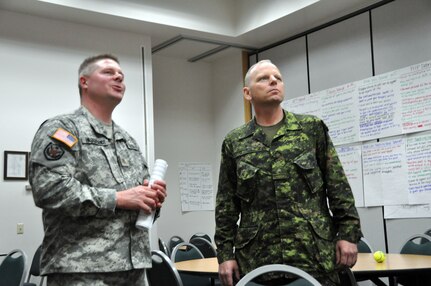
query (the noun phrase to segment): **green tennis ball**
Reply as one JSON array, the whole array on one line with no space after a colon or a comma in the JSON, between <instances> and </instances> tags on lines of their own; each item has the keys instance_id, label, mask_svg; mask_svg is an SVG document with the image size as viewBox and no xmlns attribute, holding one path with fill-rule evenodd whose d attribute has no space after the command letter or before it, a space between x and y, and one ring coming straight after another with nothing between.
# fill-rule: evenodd
<instances>
[{"instance_id":1,"label":"green tennis ball","mask_svg":"<svg viewBox=\"0 0 431 286\"><path fill-rule=\"evenodd\" d=\"M375 251L373 255L376 262L381 263L386 260L385 254L381 251Z\"/></svg>"}]
</instances>

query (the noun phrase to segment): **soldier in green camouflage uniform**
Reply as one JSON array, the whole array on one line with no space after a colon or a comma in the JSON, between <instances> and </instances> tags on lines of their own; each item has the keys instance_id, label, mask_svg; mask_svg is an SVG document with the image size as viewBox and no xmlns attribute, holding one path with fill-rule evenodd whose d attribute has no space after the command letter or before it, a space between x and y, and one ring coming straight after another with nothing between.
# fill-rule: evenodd
<instances>
[{"instance_id":1,"label":"soldier in green camouflage uniform","mask_svg":"<svg viewBox=\"0 0 431 286\"><path fill-rule=\"evenodd\" d=\"M216 203L216 224L215 241L218 249L219 273L223 285L227 286L234 285L234 281L259 266L270 264L288 264L309 272L324 285L338 285L337 268L355 265L357 254L356 244L362 235L358 213L355 207L353 195L324 123L314 116L294 114L283 110L279 105L284 97L284 85L278 68L268 61L261 61L250 68L245 80L244 97L252 103L256 114L254 120L230 132L223 141L219 182ZM260 281L263 285L283 285L292 279L276 274L263 276Z\"/></svg>"},{"instance_id":2,"label":"soldier in green camouflage uniform","mask_svg":"<svg viewBox=\"0 0 431 286\"><path fill-rule=\"evenodd\" d=\"M148 212L154 209L159 209L166 196L166 184L162 181L156 181L150 189L146 180L149 176L147 166L136 141L124 130L111 120L112 111L121 102L125 89L122 72L117 59L110 55L101 55L86 59L80 67L79 86L82 106L72 114L58 116L44 122L37 132L32 143L30 166L30 178L35 204L43 210L44 237L41 261L41 273L48 276L47 285L146 285L145 269L152 266L150 251L149 233L136 228L135 223L140 208Z\"/></svg>"}]
</instances>

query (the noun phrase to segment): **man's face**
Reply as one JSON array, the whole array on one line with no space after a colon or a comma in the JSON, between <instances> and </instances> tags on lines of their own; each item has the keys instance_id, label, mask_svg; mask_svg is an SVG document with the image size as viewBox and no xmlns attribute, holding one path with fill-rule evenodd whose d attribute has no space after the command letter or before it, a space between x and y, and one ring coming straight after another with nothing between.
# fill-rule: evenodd
<instances>
[{"instance_id":1,"label":"man's face","mask_svg":"<svg viewBox=\"0 0 431 286\"><path fill-rule=\"evenodd\" d=\"M283 101L284 97L284 85L281 74L277 67L270 63L263 63L256 66L252 71L250 75L250 82L248 87L244 87L244 97L248 100L252 102L254 106L277 105Z\"/></svg>"},{"instance_id":2,"label":"man's face","mask_svg":"<svg viewBox=\"0 0 431 286\"><path fill-rule=\"evenodd\" d=\"M109 59L103 59L96 62L95 65L98 67L88 76L84 76L82 80L87 88L87 95L92 98L93 101L100 102L100 101L105 102L107 100L117 104L122 100L125 91L124 78L121 68L118 63L113 60Z\"/></svg>"}]
</instances>

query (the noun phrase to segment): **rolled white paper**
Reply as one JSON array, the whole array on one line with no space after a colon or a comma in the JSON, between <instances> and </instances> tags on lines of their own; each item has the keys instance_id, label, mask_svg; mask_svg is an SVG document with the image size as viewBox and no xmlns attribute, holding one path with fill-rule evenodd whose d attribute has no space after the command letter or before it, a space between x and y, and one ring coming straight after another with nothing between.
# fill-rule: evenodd
<instances>
[{"instance_id":1,"label":"rolled white paper","mask_svg":"<svg viewBox=\"0 0 431 286\"><path fill-rule=\"evenodd\" d=\"M150 187L156 180L163 180L168 166L167 162L161 159L157 159L154 164L154 167L150 177L149 184ZM139 229L143 230L147 229L148 230L152 227L154 219L155 213L155 211L152 211L151 214L147 214L142 209L139 213L135 226Z\"/></svg>"}]
</instances>

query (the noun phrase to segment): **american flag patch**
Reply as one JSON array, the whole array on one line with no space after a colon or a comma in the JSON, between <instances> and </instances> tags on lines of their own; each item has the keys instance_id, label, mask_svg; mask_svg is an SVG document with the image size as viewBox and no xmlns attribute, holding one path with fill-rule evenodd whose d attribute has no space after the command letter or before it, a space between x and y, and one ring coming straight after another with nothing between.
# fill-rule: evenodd
<instances>
[{"instance_id":1,"label":"american flag patch","mask_svg":"<svg viewBox=\"0 0 431 286\"><path fill-rule=\"evenodd\" d=\"M70 148L74 146L78 141L78 139L73 135L67 131L62 128L58 128L54 134L51 137L65 144Z\"/></svg>"}]
</instances>

